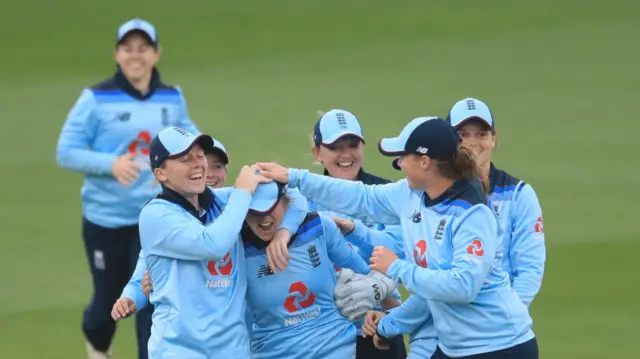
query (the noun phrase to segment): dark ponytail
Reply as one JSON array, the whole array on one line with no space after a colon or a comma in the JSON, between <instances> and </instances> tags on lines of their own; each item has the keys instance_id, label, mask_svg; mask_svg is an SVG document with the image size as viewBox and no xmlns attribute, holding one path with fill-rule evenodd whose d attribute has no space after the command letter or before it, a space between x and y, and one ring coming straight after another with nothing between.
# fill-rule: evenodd
<instances>
[{"instance_id":1,"label":"dark ponytail","mask_svg":"<svg viewBox=\"0 0 640 359\"><path fill-rule=\"evenodd\" d=\"M489 186L486 179L482 177L481 172L476 163L472 150L465 146L459 145L455 154L450 160L440 160L436 161L437 168L441 174L445 177L457 180L463 179L471 181L475 177L479 177L482 187L482 189L486 194Z\"/></svg>"}]
</instances>

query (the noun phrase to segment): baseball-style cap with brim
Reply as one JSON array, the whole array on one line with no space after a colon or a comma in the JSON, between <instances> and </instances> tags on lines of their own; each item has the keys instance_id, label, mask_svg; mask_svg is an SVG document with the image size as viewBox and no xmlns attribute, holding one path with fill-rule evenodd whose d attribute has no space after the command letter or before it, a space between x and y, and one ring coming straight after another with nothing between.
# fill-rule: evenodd
<instances>
[{"instance_id":1,"label":"baseball-style cap with brim","mask_svg":"<svg viewBox=\"0 0 640 359\"><path fill-rule=\"evenodd\" d=\"M149 155L151 168L155 169L161 166L167 159L173 159L186 155L197 143L205 152L214 150L214 140L210 135L202 134L197 136L182 128L174 127L169 127L162 130L151 142Z\"/></svg>"},{"instance_id":2,"label":"baseball-style cap with brim","mask_svg":"<svg viewBox=\"0 0 640 359\"><path fill-rule=\"evenodd\" d=\"M213 147L210 152L212 152L219 156L221 161L228 166L229 162L229 157L227 152L226 149L222 143L214 138L212 138L213 142ZM209 153L209 150L205 152Z\"/></svg>"},{"instance_id":3,"label":"baseball-style cap with brim","mask_svg":"<svg viewBox=\"0 0 640 359\"><path fill-rule=\"evenodd\" d=\"M473 120L478 120L487 125L492 132L494 132L494 118L488 106L480 100L472 98L466 98L457 102L451 109L447 118L447 122L456 129L468 121Z\"/></svg>"},{"instance_id":4,"label":"baseball-style cap with brim","mask_svg":"<svg viewBox=\"0 0 640 359\"><path fill-rule=\"evenodd\" d=\"M452 158L455 154L460 143L460 137L453 127L443 119L436 117L420 117L414 119L405 126L398 137L388 138L383 138L379 143L379 150L383 155L391 157L398 157L410 154L415 154L421 156L427 156L433 159L440 160L447 160ZM394 168L400 170L397 158L392 163Z\"/></svg>"},{"instance_id":5,"label":"baseball-style cap with brim","mask_svg":"<svg viewBox=\"0 0 640 359\"><path fill-rule=\"evenodd\" d=\"M260 183L253 195L249 207L249 213L254 215L265 216L272 212L286 192L286 187L284 184L274 181L267 183Z\"/></svg>"},{"instance_id":6,"label":"baseball-style cap with brim","mask_svg":"<svg viewBox=\"0 0 640 359\"><path fill-rule=\"evenodd\" d=\"M157 46L158 42L157 32L154 26L150 23L144 20L138 19L140 18L136 18L126 22L120 26L118 30L117 35L116 45L120 44L126 37L128 35L133 32L139 32L143 34L148 38L149 42L155 46Z\"/></svg>"},{"instance_id":7,"label":"baseball-style cap with brim","mask_svg":"<svg viewBox=\"0 0 640 359\"><path fill-rule=\"evenodd\" d=\"M330 146L336 143L337 141L346 136L355 136L364 142L364 139L362 130L358 120L353 114L347 111L338 109L333 109L323 114L314 127L314 142L316 146L324 145L326 146Z\"/></svg>"}]
</instances>

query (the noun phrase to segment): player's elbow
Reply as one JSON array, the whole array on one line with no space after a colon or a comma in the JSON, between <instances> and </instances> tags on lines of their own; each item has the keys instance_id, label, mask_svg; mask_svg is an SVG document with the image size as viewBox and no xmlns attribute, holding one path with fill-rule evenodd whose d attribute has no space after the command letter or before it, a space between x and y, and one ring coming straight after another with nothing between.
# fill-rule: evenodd
<instances>
[{"instance_id":1,"label":"player's elbow","mask_svg":"<svg viewBox=\"0 0 640 359\"><path fill-rule=\"evenodd\" d=\"M56 153L56 163L60 168L67 169L73 169L72 162L72 158L71 151L67 148L60 146L58 146Z\"/></svg>"},{"instance_id":2,"label":"player's elbow","mask_svg":"<svg viewBox=\"0 0 640 359\"><path fill-rule=\"evenodd\" d=\"M454 289L451 293L449 302L457 304L469 304L475 300L480 290L481 286L481 282L479 282L467 275L462 275L457 278Z\"/></svg>"}]
</instances>

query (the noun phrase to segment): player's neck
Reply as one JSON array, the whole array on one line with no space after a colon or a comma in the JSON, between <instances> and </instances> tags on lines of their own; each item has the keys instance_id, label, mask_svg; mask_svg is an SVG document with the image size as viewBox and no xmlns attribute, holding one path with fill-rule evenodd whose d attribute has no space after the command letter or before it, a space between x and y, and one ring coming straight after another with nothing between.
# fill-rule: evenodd
<instances>
[{"instance_id":1,"label":"player's neck","mask_svg":"<svg viewBox=\"0 0 640 359\"><path fill-rule=\"evenodd\" d=\"M141 78L134 81L129 80L134 88L139 91L143 94L146 94L149 90L151 83L151 78L152 74L151 73Z\"/></svg>"},{"instance_id":2,"label":"player's neck","mask_svg":"<svg viewBox=\"0 0 640 359\"><path fill-rule=\"evenodd\" d=\"M441 195L448 189L452 186L455 181L451 179L443 177L438 177L440 178L435 178L431 179L429 184L425 187L424 192L428 195L429 199L433 199L437 198Z\"/></svg>"},{"instance_id":3,"label":"player's neck","mask_svg":"<svg viewBox=\"0 0 640 359\"><path fill-rule=\"evenodd\" d=\"M492 162L488 161L487 162L479 167L481 175L482 175L482 180L489 181L491 165L491 163Z\"/></svg>"}]
</instances>

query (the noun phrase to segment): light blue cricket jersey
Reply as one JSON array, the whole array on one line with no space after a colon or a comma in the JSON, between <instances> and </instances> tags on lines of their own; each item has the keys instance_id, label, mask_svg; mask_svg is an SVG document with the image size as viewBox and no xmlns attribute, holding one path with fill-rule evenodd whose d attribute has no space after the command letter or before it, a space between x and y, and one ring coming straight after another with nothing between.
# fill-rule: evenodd
<instances>
[{"instance_id":1,"label":"light blue cricket jersey","mask_svg":"<svg viewBox=\"0 0 640 359\"><path fill-rule=\"evenodd\" d=\"M368 186L358 182L339 180L313 174L305 170L289 169L289 186L298 188L305 197L338 212L355 216L365 221L401 225L406 249L413 261L396 260L388 270L387 275L402 283L409 291L426 299L434 322L441 349L447 356L458 357L479 354L507 348L523 343L533 338L532 321L527 309L510 285L508 274L501 269L502 259L502 248L495 216L486 204L486 197L476 185L470 182L460 181L438 198L431 200L421 191L410 189L406 180L386 185Z\"/></svg>"},{"instance_id":2,"label":"light blue cricket jersey","mask_svg":"<svg viewBox=\"0 0 640 359\"><path fill-rule=\"evenodd\" d=\"M158 198L150 201L142 210L139 223L142 248L154 287L149 300L155 307L149 344L149 359L173 358L198 359L228 358L239 359L251 359L249 335L246 320L246 302L247 276L243 244L239 237L252 197L248 192L234 188L210 189L199 196L201 207L207 209L205 213L197 213L194 207L178 194L165 188ZM287 227L293 234L307 213L305 199L298 195L298 205L302 204L305 211L299 211L300 206L290 207L283 222L295 224ZM140 291L138 279L132 279L133 292ZM135 294L129 295L126 289L122 296L132 296L138 305L139 296ZM138 276L145 271L137 270ZM295 203L292 195L291 206Z\"/></svg>"},{"instance_id":3,"label":"light blue cricket jersey","mask_svg":"<svg viewBox=\"0 0 640 359\"><path fill-rule=\"evenodd\" d=\"M535 192L530 185L498 169L491 163L490 177L490 192L489 196L493 210L496 215L503 230L502 245L505 254L502 263L503 269L509 273L512 287L528 307L541 288L546 258L545 240L541 206Z\"/></svg>"},{"instance_id":4,"label":"light blue cricket jersey","mask_svg":"<svg viewBox=\"0 0 640 359\"><path fill-rule=\"evenodd\" d=\"M352 269L357 273L367 274L369 270L367 263L347 244L336 225L331 219L311 212L289 244L290 263L285 271L273 274L267 265L265 248L267 244L255 236L247 226L242 233L244 242L248 280L247 301L253 316L252 355L254 359L313 359L320 358L343 359L355 359L356 349L356 328L350 321L341 315L335 304L334 289L336 282L332 263Z\"/></svg>"},{"instance_id":5,"label":"light blue cricket jersey","mask_svg":"<svg viewBox=\"0 0 640 359\"><path fill-rule=\"evenodd\" d=\"M181 127L195 134L200 132L189 118L184 98L179 87L166 85L161 82L159 73L154 70L149 94L143 95L132 87L120 72L111 78L97 85L84 89L68 115L58 140L56 157L58 165L63 168L79 172L84 174L84 181L81 191L83 215L91 222L103 227L114 228L137 224L140 211L146 202L160 192L159 186L152 185L153 176L148 162L149 146L152 140L163 128L171 126ZM116 158L127 153L135 155L135 161L142 166L139 178L128 187L121 185L110 172Z\"/></svg>"}]
</instances>

